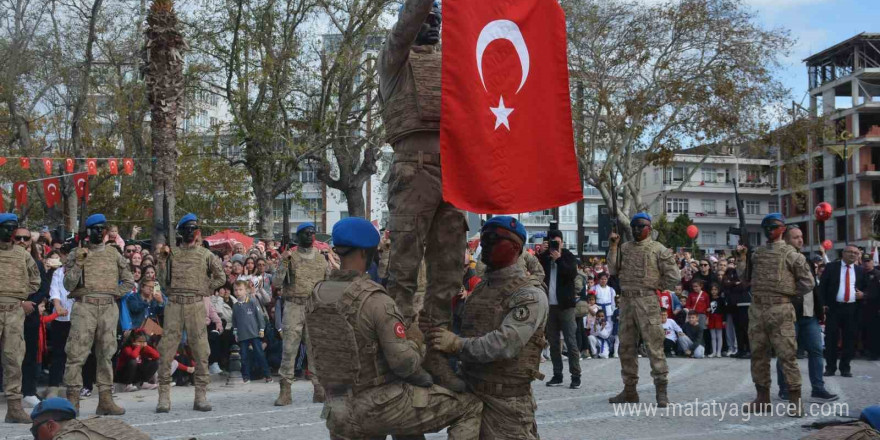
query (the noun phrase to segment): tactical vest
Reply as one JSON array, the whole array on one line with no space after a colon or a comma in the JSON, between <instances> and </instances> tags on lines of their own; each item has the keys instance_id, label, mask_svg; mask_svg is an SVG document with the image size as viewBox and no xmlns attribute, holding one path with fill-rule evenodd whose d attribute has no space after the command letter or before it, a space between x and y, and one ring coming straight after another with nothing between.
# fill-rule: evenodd
<instances>
[{"instance_id":1,"label":"tactical vest","mask_svg":"<svg viewBox=\"0 0 880 440\"><path fill-rule=\"evenodd\" d=\"M441 61L442 55L439 50L427 50L423 48L411 50L407 64L403 69L408 69L408 75L404 75L402 87L385 104L383 111L383 117L387 142L392 145L402 138L412 133L423 131L439 132L441 116Z\"/></svg>"},{"instance_id":2,"label":"tactical vest","mask_svg":"<svg viewBox=\"0 0 880 440\"><path fill-rule=\"evenodd\" d=\"M292 263L295 272L289 274L288 276L293 276L294 280L293 289L285 288L283 293L285 298L298 297L308 297L311 293L317 283L325 279L326 271L328 264L323 255L315 249L312 248L309 254L304 254L297 251L291 253Z\"/></svg>"},{"instance_id":3,"label":"tactical vest","mask_svg":"<svg viewBox=\"0 0 880 440\"><path fill-rule=\"evenodd\" d=\"M208 262L212 255L208 250L200 246L187 247L176 247L168 258L167 267L170 267L170 285L168 293L175 294L195 294L205 296L209 295L208 289L210 282L208 273L209 269Z\"/></svg>"},{"instance_id":4,"label":"tactical vest","mask_svg":"<svg viewBox=\"0 0 880 440\"><path fill-rule=\"evenodd\" d=\"M27 299L29 292L28 293L29 279L27 265L27 252L22 248L13 244L10 249L0 249L0 285L0 296L15 298L21 300Z\"/></svg>"},{"instance_id":5,"label":"tactical vest","mask_svg":"<svg viewBox=\"0 0 880 440\"><path fill-rule=\"evenodd\" d=\"M109 246L103 246L100 248L94 247L89 249L89 253L83 264L83 272L80 283L75 292L71 292L71 297L78 298L90 294L97 294L118 296L119 282L118 259L120 255L115 249Z\"/></svg>"},{"instance_id":6,"label":"tactical vest","mask_svg":"<svg viewBox=\"0 0 880 440\"><path fill-rule=\"evenodd\" d=\"M361 333L358 325L362 308L366 300L374 294L384 294L382 287L364 276L353 281L324 281L315 286L307 308L306 319L306 326L312 350L310 354L315 370L323 385L327 388L349 386L356 390L380 385L390 381L394 377L383 355L379 353L379 341Z\"/></svg>"},{"instance_id":7,"label":"tactical vest","mask_svg":"<svg viewBox=\"0 0 880 440\"><path fill-rule=\"evenodd\" d=\"M796 280L794 275L786 266L786 260L792 254L798 252L795 248L787 244L781 243L774 246L762 246L756 249L753 255L752 282L752 294L760 296L775 295L796 296Z\"/></svg>"},{"instance_id":8,"label":"tactical vest","mask_svg":"<svg viewBox=\"0 0 880 440\"><path fill-rule=\"evenodd\" d=\"M514 277L500 285L489 287L485 281L480 283L468 298L462 318L461 336L466 338L481 337L501 327L502 322L511 310L509 303L511 295L519 289L530 286L542 289L542 281L533 276L526 276L523 272L523 276ZM539 370L541 352L545 343L545 326L540 326L521 350L518 355L511 359L505 359L487 363L463 362L463 372L468 379L488 383L494 383L506 385L527 385L534 379L543 377Z\"/></svg>"},{"instance_id":9,"label":"tactical vest","mask_svg":"<svg viewBox=\"0 0 880 440\"><path fill-rule=\"evenodd\" d=\"M77 434L80 436L84 436L90 440L149 440L151 437L145 433L131 426L120 420L112 418L97 417L79 420L75 419L65 422L61 428L52 438L63 438L63 436L70 434Z\"/></svg>"},{"instance_id":10,"label":"tactical vest","mask_svg":"<svg viewBox=\"0 0 880 440\"><path fill-rule=\"evenodd\" d=\"M621 253L618 271L621 290L653 290L659 287L661 274L658 267L657 258L665 249L660 243L652 240L650 242L642 244L631 242L624 243L619 249Z\"/></svg>"}]
</instances>

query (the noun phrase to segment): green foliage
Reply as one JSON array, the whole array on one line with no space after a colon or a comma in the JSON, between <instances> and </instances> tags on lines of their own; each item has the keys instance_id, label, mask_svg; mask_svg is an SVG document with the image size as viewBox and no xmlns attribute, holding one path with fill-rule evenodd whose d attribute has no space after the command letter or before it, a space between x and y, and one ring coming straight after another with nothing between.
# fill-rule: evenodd
<instances>
[{"instance_id":1,"label":"green foliage","mask_svg":"<svg viewBox=\"0 0 880 440\"><path fill-rule=\"evenodd\" d=\"M694 223L687 214L680 214L670 223L665 213L651 223L657 234L657 241L674 250L682 247L690 249L695 256L699 248L696 246L696 240L691 240L687 234L687 227Z\"/></svg>"}]
</instances>

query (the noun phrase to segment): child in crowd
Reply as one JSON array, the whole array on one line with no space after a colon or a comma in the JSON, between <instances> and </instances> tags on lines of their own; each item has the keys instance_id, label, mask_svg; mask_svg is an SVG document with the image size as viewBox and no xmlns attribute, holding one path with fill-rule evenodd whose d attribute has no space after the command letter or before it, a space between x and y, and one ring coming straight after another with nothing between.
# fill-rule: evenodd
<instances>
[{"instance_id":1,"label":"child in crowd","mask_svg":"<svg viewBox=\"0 0 880 440\"><path fill-rule=\"evenodd\" d=\"M688 338L682 344L687 347L684 351L685 356L696 358L703 358L705 351L703 339L704 328L699 324L698 315L692 313L687 316L687 321L682 329L684 334L684 335L679 338Z\"/></svg>"},{"instance_id":2,"label":"child in crowd","mask_svg":"<svg viewBox=\"0 0 880 440\"><path fill-rule=\"evenodd\" d=\"M195 371L195 365L191 351L185 343L180 343L171 366L173 382L177 386L187 386L193 383L193 375Z\"/></svg>"},{"instance_id":3,"label":"child in crowd","mask_svg":"<svg viewBox=\"0 0 880 440\"><path fill-rule=\"evenodd\" d=\"M259 305L252 294L253 285L250 281L238 280L233 285L234 293L238 301L233 307L233 334L241 349L242 375L245 384L250 381L251 364L252 360L256 361L258 366L262 368L266 383L272 382L271 373L263 350L262 341L266 324ZM252 349L253 353L248 352Z\"/></svg>"},{"instance_id":4,"label":"child in crowd","mask_svg":"<svg viewBox=\"0 0 880 440\"><path fill-rule=\"evenodd\" d=\"M592 287L596 297L596 304L604 310L606 317L612 316L616 308L615 298L616 294L615 289L608 285L608 274L604 272L598 275L598 285Z\"/></svg>"},{"instance_id":5,"label":"child in crowd","mask_svg":"<svg viewBox=\"0 0 880 440\"><path fill-rule=\"evenodd\" d=\"M711 298L708 313L708 328L710 329L712 353L706 357L713 358L720 358L722 347L722 336L724 327L723 302L720 293L720 289L718 285L712 285L710 293Z\"/></svg>"},{"instance_id":6,"label":"child in crowd","mask_svg":"<svg viewBox=\"0 0 880 440\"><path fill-rule=\"evenodd\" d=\"M592 355L599 358L607 359L615 338L612 334L613 328L613 324L606 319L605 312L600 308L596 314L595 322L592 327L588 338Z\"/></svg>"},{"instance_id":7,"label":"child in crowd","mask_svg":"<svg viewBox=\"0 0 880 440\"><path fill-rule=\"evenodd\" d=\"M124 386L123 392L131 392L140 389L154 389L159 386L154 383L149 383L158 370L159 352L147 344L148 336L144 330L139 328L131 331L118 356L115 374L115 383Z\"/></svg>"},{"instance_id":8,"label":"child in crowd","mask_svg":"<svg viewBox=\"0 0 880 440\"><path fill-rule=\"evenodd\" d=\"M682 329L674 320L669 317L666 309L661 308L661 318L665 335L664 344L664 351L667 356L683 355L686 351L690 349L691 340L685 335Z\"/></svg>"},{"instance_id":9,"label":"child in crowd","mask_svg":"<svg viewBox=\"0 0 880 440\"><path fill-rule=\"evenodd\" d=\"M691 289L688 295L684 311L687 315L689 321L691 313L697 315L697 317L701 331L706 329L707 321L707 314L710 303L708 294L703 289L703 280L699 278L691 280Z\"/></svg>"}]
</instances>

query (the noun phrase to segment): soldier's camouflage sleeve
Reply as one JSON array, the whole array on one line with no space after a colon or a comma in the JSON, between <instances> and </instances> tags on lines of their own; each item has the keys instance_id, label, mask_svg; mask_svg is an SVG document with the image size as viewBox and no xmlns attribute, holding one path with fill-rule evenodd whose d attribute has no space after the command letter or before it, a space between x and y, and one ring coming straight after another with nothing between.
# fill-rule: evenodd
<instances>
[{"instance_id":1,"label":"soldier's camouflage sleeve","mask_svg":"<svg viewBox=\"0 0 880 440\"><path fill-rule=\"evenodd\" d=\"M462 361L485 363L516 357L524 346L538 329L546 325L549 308L547 297L542 290L533 287L526 287L515 292L511 297L509 304L510 308L502 322L501 327L480 337L474 338L465 338L459 356Z\"/></svg>"},{"instance_id":2,"label":"soldier's camouflage sleeve","mask_svg":"<svg viewBox=\"0 0 880 440\"><path fill-rule=\"evenodd\" d=\"M527 269L530 275L536 276L543 280L545 277L545 273L543 268L538 259L533 255L527 252L525 254L525 260L527 264Z\"/></svg>"},{"instance_id":3,"label":"soldier's camouflage sleeve","mask_svg":"<svg viewBox=\"0 0 880 440\"><path fill-rule=\"evenodd\" d=\"M171 254L164 259L160 259L157 254L155 265L156 275L156 282L159 284L163 291L167 292L170 286L168 284L167 271L168 259L172 258Z\"/></svg>"},{"instance_id":4,"label":"soldier's camouflage sleeve","mask_svg":"<svg viewBox=\"0 0 880 440\"><path fill-rule=\"evenodd\" d=\"M418 371L423 360L418 345L414 342L406 339L402 316L391 298L386 295L374 294L367 299L362 308L361 317L366 320L367 330L376 335L379 342L380 348L391 369L398 377L407 378Z\"/></svg>"},{"instance_id":5,"label":"soldier's camouflage sleeve","mask_svg":"<svg viewBox=\"0 0 880 440\"><path fill-rule=\"evenodd\" d=\"M752 281L749 279L747 279L747 263L746 259L741 259L737 256L736 265L736 271L741 281ZM754 257L754 254L751 255Z\"/></svg>"},{"instance_id":6,"label":"soldier's camouflage sleeve","mask_svg":"<svg viewBox=\"0 0 880 440\"><path fill-rule=\"evenodd\" d=\"M115 296L120 297L132 291L135 286L134 280L128 263L122 255L116 253L117 261L119 283Z\"/></svg>"},{"instance_id":7,"label":"soldier's camouflage sleeve","mask_svg":"<svg viewBox=\"0 0 880 440\"><path fill-rule=\"evenodd\" d=\"M795 276L796 284L795 292L797 296L802 296L811 292L812 292L815 284L814 278L804 255L798 252L794 252L789 255L787 263L789 268Z\"/></svg>"},{"instance_id":8,"label":"soldier's camouflage sleeve","mask_svg":"<svg viewBox=\"0 0 880 440\"><path fill-rule=\"evenodd\" d=\"M63 286L69 292L73 292L79 284L82 276L82 266L76 263L76 255L79 249L75 249L69 254L64 275Z\"/></svg>"},{"instance_id":9,"label":"soldier's camouflage sleeve","mask_svg":"<svg viewBox=\"0 0 880 440\"><path fill-rule=\"evenodd\" d=\"M215 290L223 286L226 282L226 276L220 259L212 253L207 253L208 261L208 265L210 277L209 290L207 294L208 296L212 295Z\"/></svg>"},{"instance_id":10,"label":"soldier's camouflage sleeve","mask_svg":"<svg viewBox=\"0 0 880 440\"><path fill-rule=\"evenodd\" d=\"M272 283L273 288L279 289L283 289L285 284L285 280L292 271L290 269L290 265L292 264L288 258L282 258L279 263L278 267L273 278ZM288 285L292 284L292 280L287 283Z\"/></svg>"},{"instance_id":11,"label":"soldier's camouflage sleeve","mask_svg":"<svg viewBox=\"0 0 880 440\"><path fill-rule=\"evenodd\" d=\"M675 261L674 255L670 249L661 246L658 255L657 263L661 276L659 290L674 290L675 286L681 281L681 275L680 270Z\"/></svg>"},{"instance_id":12,"label":"soldier's camouflage sleeve","mask_svg":"<svg viewBox=\"0 0 880 440\"><path fill-rule=\"evenodd\" d=\"M617 247L613 246L609 247L608 254L606 260L608 267L610 275L619 275L619 269L617 266L619 260L618 253L623 251L622 246L623 248L624 243L618 243Z\"/></svg>"},{"instance_id":13,"label":"soldier's camouflage sleeve","mask_svg":"<svg viewBox=\"0 0 880 440\"><path fill-rule=\"evenodd\" d=\"M41 283L41 278L38 266L30 254L26 254L27 256L27 266L29 286L28 295L32 294L40 289Z\"/></svg>"},{"instance_id":14,"label":"soldier's camouflage sleeve","mask_svg":"<svg viewBox=\"0 0 880 440\"><path fill-rule=\"evenodd\" d=\"M390 32L380 53L378 67L383 93L387 99L387 94L395 82L400 69L404 66L409 56L409 52L419 33L423 24L430 13L433 5L433 0L406 0L398 20Z\"/></svg>"}]
</instances>

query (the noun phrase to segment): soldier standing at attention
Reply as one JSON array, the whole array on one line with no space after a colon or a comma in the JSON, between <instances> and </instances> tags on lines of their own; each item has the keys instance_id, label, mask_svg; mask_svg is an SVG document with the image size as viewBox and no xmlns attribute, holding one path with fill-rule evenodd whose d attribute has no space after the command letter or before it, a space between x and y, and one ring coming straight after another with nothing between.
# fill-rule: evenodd
<instances>
[{"instance_id":1,"label":"soldier standing at attention","mask_svg":"<svg viewBox=\"0 0 880 440\"><path fill-rule=\"evenodd\" d=\"M749 310L749 325L748 332L752 355L751 360L751 375L757 391L757 398L745 406L744 411L759 413L769 410L771 378L770 370L771 348L775 351L778 361L782 366L783 375L788 385L790 406L788 416L802 417L801 388L801 377L796 358L797 344L795 334L796 313L790 298L801 297L813 290L814 280L805 257L795 248L784 241L783 236L786 229L784 217L778 213L771 213L762 220L761 226L768 243L756 249L752 257L753 261L747 262L747 248L738 245L737 273L744 274L744 280L751 282L752 304ZM752 271L747 271L747 264L751 265Z\"/></svg>"},{"instance_id":2,"label":"soldier standing at attention","mask_svg":"<svg viewBox=\"0 0 880 440\"><path fill-rule=\"evenodd\" d=\"M405 328L401 314L382 286L372 281L366 271L377 250L379 234L370 222L362 218L350 217L337 222L332 233L335 252L341 257L341 268L332 272L328 280L318 283L310 296L306 316L310 362L320 378L327 397L324 410L331 438L383 438L387 435L412 436L438 431L448 426L448 438L453 439L479 439L481 403L474 395L454 392L432 384L431 378L420 366L424 352L424 338L417 325Z\"/></svg>"},{"instance_id":3,"label":"soldier standing at attention","mask_svg":"<svg viewBox=\"0 0 880 440\"><path fill-rule=\"evenodd\" d=\"M203 298L212 294L214 290L224 285L226 280L220 259L201 245L202 241L197 217L191 213L182 217L176 228L182 237L182 246L172 249L166 245L159 247L157 263L157 278L166 291L168 300L165 307L163 336L159 343L160 362L158 373L159 389L157 413L168 413L171 408L170 396L171 364L177 351L183 332L187 331L187 343L191 347L195 363L195 372L194 376L195 394L193 409L199 411L211 411L213 407L207 402L206 393L210 378L208 370L209 349L205 321L207 314Z\"/></svg>"},{"instance_id":4,"label":"soldier standing at attention","mask_svg":"<svg viewBox=\"0 0 880 440\"><path fill-rule=\"evenodd\" d=\"M646 213L637 213L630 221L635 241L622 244L618 250L619 235L612 233L609 238L610 246L608 257L609 273L618 276L621 289L619 308L619 354L624 390L616 396L609 399L609 403L639 403L639 397L637 392L638 372L637 345L640 338L646 342L655 387L658 407L668 406L667 387L668 368L663 346L665 336L660 316L660 307L655 290L672 290L681 279L680 271L675 262L672 251L652 239L651 217Z\"/></svg>"},{"instance_id":5,"label":"soldier standing at attention","mask_svg":"<svg viewBox=\"0 0 880 440\"><path fill-rule=\"evenodd\" d=\"M304 332L306 303L315 285L326 278L330 268L329 264L322 254L314 247L315 227L313 223L303 223L296 228L297 248L293 253L289 249L283 254L277 271L273 280L274 287L282 289L283 308L282 329L283 353L279 373L281 377L279 395L275 402L275 406L284 406L292 404L291 385L294 380L295 363L301 340L308 337ZM322 401L323 390L317 382L317 378L312 373L311 378L314 385L314 402Z\"/></svg>"},{"instance_id":6,"label":"soldier standing at attention","mask_svg":"<svg viewBox=\"0 0 880 440\"><path fill-rule=\"evenodd\" d=\"M12 213L0 213L0 280L0 339L2 345L3 384L7 402L6 423L30 423L32 419L22 410L22 373L21 369L26 350L23 336L25 315L35 311L32 303L25 301L29 295L37 291L41 282L38 266L28 252L13 243L14 232L18 227L18 216Z\"/></svg>"},{"instance_id":7,"label":"soldier standing at attention","mask_svg":"<svg viewBox=\"0 0 880 440\"><path fill-rule=\"evenodd\" d=\"M434 327L450 328L452 319L452 298L460 291L462 276L462 258L465 254L467 226L463 212L443 200L442 189L439 134L441 107L441 52L439 48L441 20L440 4L432 0L406 0L379 56L378 68L380 98L384 107L383 116L388 141L394 151L388 187L389 229L392 236L389 261L388 293L396 301L407 327L416 320L415 298L421 261L425 259L427 283L423 310L418 314L418 321L423 330ZM458 392L465 391L465 383L454 374L446 357L429 346L423 365L438 384Z\"/></svg>"},{"instance_id":8,"label":"soldier standing at attention","mask_svg":"<svg viewBox=\"0 0 880 440\"><path fill-rule=\"evenodd\" d=\"M539 439L535 419L536 406L530 383L535 379L544 379L539 370L541 352L545 342L544 332L549 310L548 300L543 288L543 277L529 276L518 261L527 236L525 227L513 217L499 215L486 222L481 233L482 259L487 268L485 276L468 298L463 311L460 337L445 329L432 329L429 336L433 345L439 350L456 355L462 363L462 372L469 387L483 403L480 439L519 439L534 440Z\"/></svg>"},{"instance_id":9,"label":"soldier standing at attention","mask_svg":"<svg viewBox=\"0 0 880 440\"><path fill-rule=\"evenodd\" d=\"M152 437L118 419L99 417L82 420L76 420L77 412L71 403L61 397L52 397L41 402L32 411L33 424L31 431L35 440L148 440Z\"/></svg>"},{"instance_id":10,"label":"soldier standing at attention","mask_svg":"<svg viewBox=\"0 0 880 440\"><path fill-rule=\"evenodd\" d=\"M85 225L89 243L87 247L80 247L69 255L64 276L64 288L70 292L69 298L77 301L71 316L71 327L66 346L67 361L64 376L67 398L78 410L80 393L82 386L82 368L94 343L97 366L96 382L99 392L99 403L95 413L99 415L122 415L126 411L114 403L112 396L114 370L111 360L117 349L116 340L119 312L116 300L132 290L134 286L133 276L129 269L129 264L115 248L103 244L107 221L103 214L93 214L86 219Z\"/></svg>"}]
</instances>

